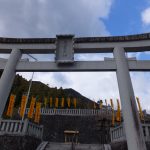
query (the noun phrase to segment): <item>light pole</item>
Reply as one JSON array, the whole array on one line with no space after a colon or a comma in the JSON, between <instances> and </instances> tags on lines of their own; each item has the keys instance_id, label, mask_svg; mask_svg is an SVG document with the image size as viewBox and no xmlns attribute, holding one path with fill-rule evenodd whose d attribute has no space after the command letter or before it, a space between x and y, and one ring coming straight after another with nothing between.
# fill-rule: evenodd
<instances>
[{"instance_id":1,"label":"light pole","mask_svg":"<svg viewBox=\"0 0 150 150\"><path fill-rule=\"evenodd\" d=\"M25 112L27 105L28 101L31 88L32 84L33 76L34 76L34 72L32 72L32 75L30 81L28 90L27 95L26 104L25 102L25 107L22 119L23 122L25 116ZM36 61L38 61L36 58L29 54L26 54Z\"/></svg>"}]
</instances>

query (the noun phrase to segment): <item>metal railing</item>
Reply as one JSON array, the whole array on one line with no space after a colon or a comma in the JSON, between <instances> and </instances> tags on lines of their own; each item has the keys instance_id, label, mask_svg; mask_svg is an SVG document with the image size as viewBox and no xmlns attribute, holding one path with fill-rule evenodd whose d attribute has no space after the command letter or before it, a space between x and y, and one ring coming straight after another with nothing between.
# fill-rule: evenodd
<instances>
[{"instance_id":1,"label":"metal railing","mask_svg":"<svg viewBox=\"0 0 150 150\"><path fill-rule=\"evenodd\" d=\"M111 110L101 109L54 109L42 108L41 111L41 115L58 115L73 116L98 116L111 117L112 112ZM29 110L29 108L27 108L25 112L27 114Z\"/></svg>"},{"instance_id":2,"label":"metal railing","mask_svg":"<svg viewBox=\"0 0 150 150\"><path fill-rule=\"evenodd\" d=\"M117 142L126 140L125 130L123 124L114 128L111 128L110 130L111 142ZM145 141L149 141L150 143L150 124L142 124L143 133L144 135Z\"/></svg>"},{"instance_id":3,"label":"metal railing","mask_svg":"<svg viewBox=\"0 0 150 150\"><path fill-rule=\"evenodd\" d=\"M111 110L101 109L56 109L42 108L41 111L41 115L72 115L83 116L81 115L85 116L96 115L94 116L99 115L111 115ZM29 108L27 108L25 112L27 114L29 110Z\"/></svg>"},{"instance_id":4,"label":"metal railing","mask_svg":"<svg viewBox=\"0 0 150 150\"><path fill-rule=\"evenodd\" d=\"M23 120L25 121L17 120L5 120L1 119L0 122L0 135L6 135L4 134L11 135L15 135L22 136L27 135L32 136L37 138L42 139L43 133L43 126L41 125L37 125L33 123L29 122L29 120L27 119Z\"/></svg>"}]
</instances>

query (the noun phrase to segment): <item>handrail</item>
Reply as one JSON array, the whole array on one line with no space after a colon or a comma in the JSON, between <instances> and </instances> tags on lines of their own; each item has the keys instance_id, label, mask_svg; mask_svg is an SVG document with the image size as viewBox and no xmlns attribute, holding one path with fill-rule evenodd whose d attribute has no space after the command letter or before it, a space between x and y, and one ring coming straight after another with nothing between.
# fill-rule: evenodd
<instances>
[{"instance_id":1,"label":"handrail","mask_svg":"<svg viewBox=\"0 0 150 150\"><path fill-rule=\"evenodd\" d=\"M111 142L121 141L126 140L125 130L123 124L121 124L121 125L110 129ZM144 135L145 141L150 141L150 124L142 124L143 133Z\"/></svg>"},{"instance_id":2,"label":"handrail","mask_svg":"<svg viewBox=\"0 0 150 150\"><path fill-rule=\"evenodd\" d=\"M43 126L37 125L33 123L29 122L29 120L27 119L23 120L25 121L17 120L5 120L1 119L0 122L0 135L6 135L4 134L13 135L19 135L23 136L26 135L32 136L37 138L42 139L43 133Z\"/></svg>"},{"instance_id":3,"label":"handrail","mask_svg":"<svg viewBox=\"0 0 150 150\"><path fill-rule=\"evenodd\" d=\"M36 150L45 150L46 146L49 144L48 141L43 141L37 148Z\"/></svg>"}]
</instances>

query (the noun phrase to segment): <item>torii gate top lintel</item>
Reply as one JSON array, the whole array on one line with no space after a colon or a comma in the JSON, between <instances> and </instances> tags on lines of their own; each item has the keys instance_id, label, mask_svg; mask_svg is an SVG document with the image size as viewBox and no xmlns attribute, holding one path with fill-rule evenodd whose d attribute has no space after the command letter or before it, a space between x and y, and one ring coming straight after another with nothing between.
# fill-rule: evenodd
<instances>
[{"instance_id":1,"label":"torii gate top lintel","mask_svg":"<svg viewBox=\"0 0 150 150\"><path fill-rule=\"evenodd\" d=\"M118 36L98 37L80 37L78 38L73 35L57 35L56 38L10 38L0 37L0 53L10 53L12 48L17 47L15 48L22 49L22 53L38 53L36 54L43 53L55 53L56 45L58 39L72 39L73 41L74 49L74 53L111 53L116 46L122 47L128 52L132 52L149 51L150 49L150 33L147 33L143 34L132 35L122 36Z\"/></svg>"},{"instance_id":2,"label":"torii gate top lintel","mask_svg":"<svg viewBox=\"0 0 150 150\"><path fill-rule=\"evenodd\" d=\"M142 34L129 35L123 36L111 36L103 37L105 36L101 37L79 37L75 38L73 37L76 36L72 34L60 35L56 35L56 38L14 38L0 37L0 43L7 43L7 44L11 43L18 44L23 43L27 44L32 43L55 43L57 38L70 38L70 37L74 38L74 39L75 43L85 43L89 42L87 43L104 42L122 42L133 41L150 40L150 33L146 33Z\"/></svg>"}]
</instances>

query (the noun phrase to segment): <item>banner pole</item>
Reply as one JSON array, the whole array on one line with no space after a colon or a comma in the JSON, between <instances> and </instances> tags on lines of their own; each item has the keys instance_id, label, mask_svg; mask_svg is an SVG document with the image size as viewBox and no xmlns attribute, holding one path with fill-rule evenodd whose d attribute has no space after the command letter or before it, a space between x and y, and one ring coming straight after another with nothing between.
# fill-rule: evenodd
<instances>
[{"instance_id":1,"label":"banner pole","mask_svg":"<svg viewBox=\"0 0 150 150\"><path fill-rule=\"evenodd\" d=\"M32 76L30 81L29 88L27 93L27 97L25 107L22 119L23 122L25 116L25 112L27 105L28 101L31 88L32 84L32 80L34 75L34 71L32 74Z\"/></svg>"}]
</instances>

